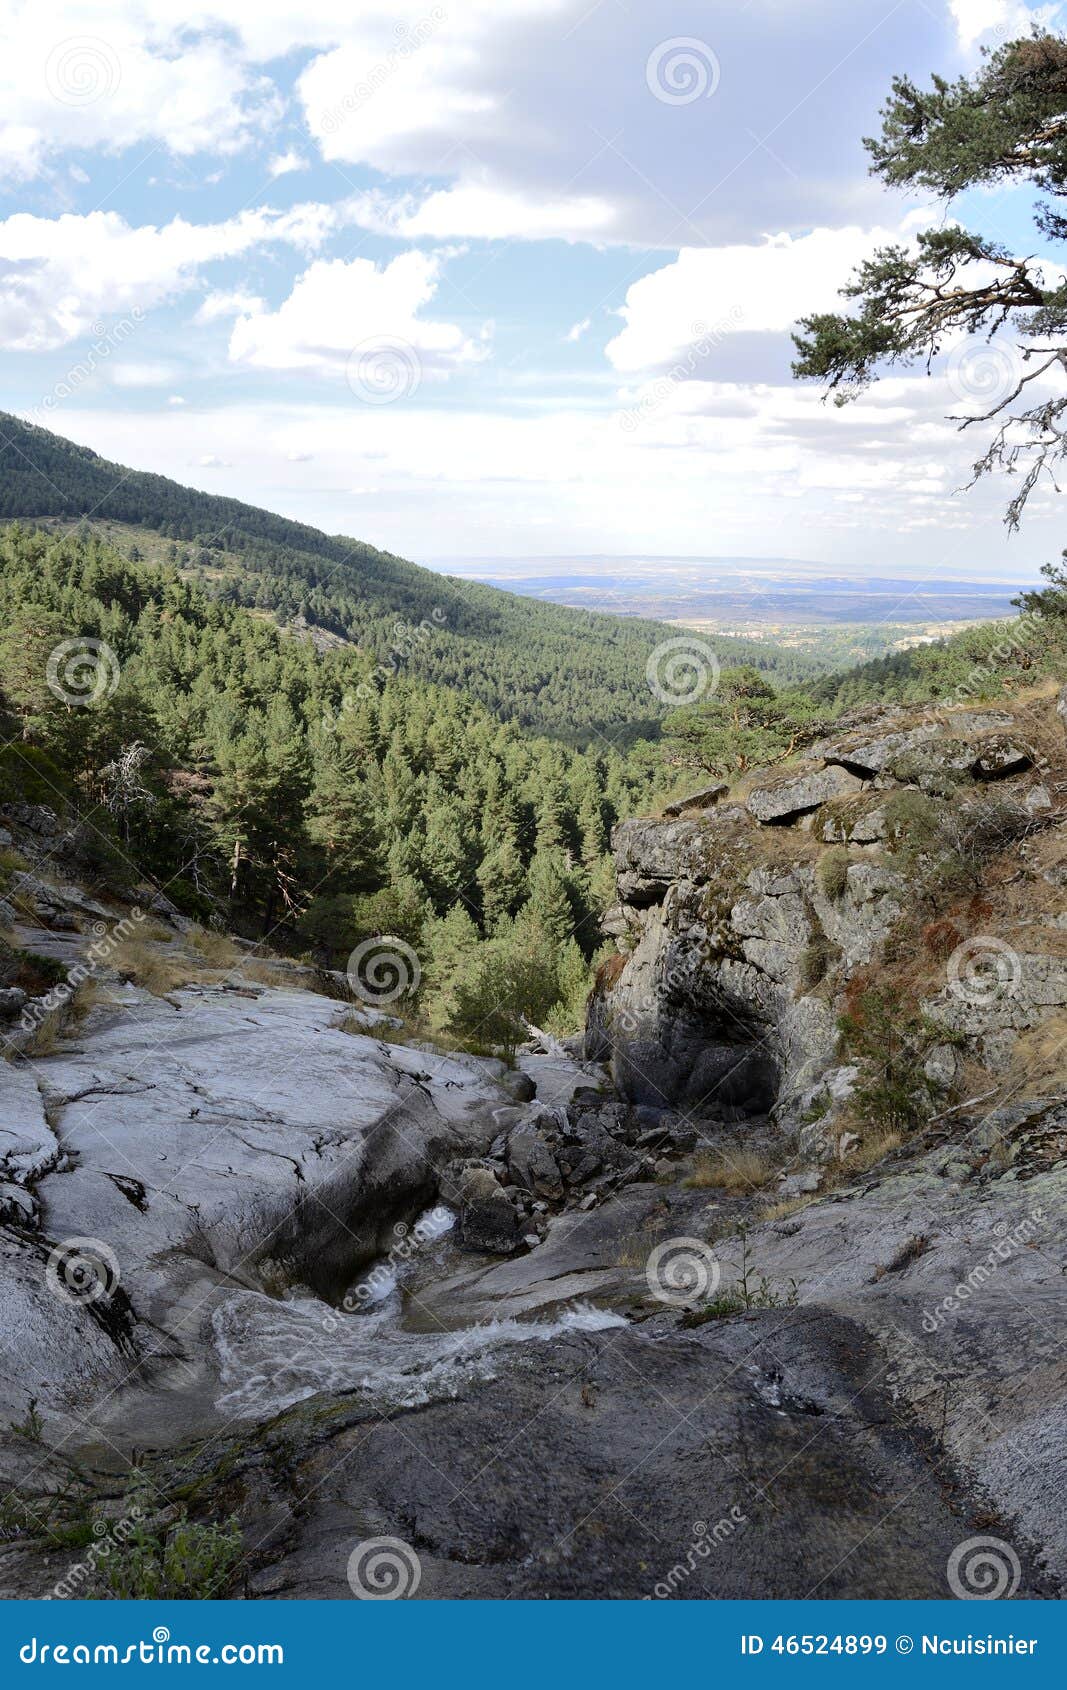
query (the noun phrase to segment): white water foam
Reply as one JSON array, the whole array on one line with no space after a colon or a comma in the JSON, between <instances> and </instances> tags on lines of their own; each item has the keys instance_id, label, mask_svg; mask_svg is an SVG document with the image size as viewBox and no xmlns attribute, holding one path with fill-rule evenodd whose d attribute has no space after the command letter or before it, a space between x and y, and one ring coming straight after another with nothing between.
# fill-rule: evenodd
<instances>
[{"instance_id":1,"label":"white water foam","mask_svg":"<svg viewBox=\"0 0 1067 1690\"><path fill-rule=\"evenodd\" d=\"M240 1419L263 1418L316 1393L357 1391L376 1405L410 1407L455 1396L471 1380L492 1378L499 1351L512 1345L549 1340L571 1331L597 1331L627 1325L620 1316L582 1304L570 1307L552 1321L495 1320L458 1331L429 1334L405 1331L398 1323L398 1297L358 1315L339 1313L314 1297L279 1302L257 1292L239 1292L219 1306L211 1322L223 1388L215 1404L220 1413Z\"/></svg>"}]
</instances>

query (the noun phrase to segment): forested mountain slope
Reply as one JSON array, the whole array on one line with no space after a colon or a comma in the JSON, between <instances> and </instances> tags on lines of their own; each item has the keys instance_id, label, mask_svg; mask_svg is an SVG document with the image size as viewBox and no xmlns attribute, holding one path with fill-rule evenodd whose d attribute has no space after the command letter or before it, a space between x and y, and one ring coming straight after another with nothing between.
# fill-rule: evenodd
<instances>
[{"instance_id":1,"label":"forested mountain slope","mask_svg":"<svg viewBox=\"0 0 1067 1690\"><path fill-rule=\"evenodd\" d=\"M560 607L434 573L354 539L332 535L229 498L197 492L161 476L129 470L49 432L0 412L0 518L45 518L131 524L169 541L163 561L198 573L208 591L229 602L271 613L284 625L303 620L427 681L460 688L501 718L583 744L597 732L634 737L653 732L663 712L645 680L649 653L679 631L658 623ZM816 671L808 659L758 642L724 638L714 641L721 662L750 664L782 681L794 682Z\"/></svg>"},{"instance_id":2,"label":"forested mountain slope","mask_svg":"<svg viewBox=\"0 0 1067 1690\"><path fill-rule=\"evenodd\" d=\"M385 674L350 645L322 652L241 607L218 601L170 568L129 561L95 536L57 536L16 523L0 534L0 741L0 804L45 804L76 832L83 871L118 886L146 873L188 914L251 934L273 932L338 962L362 939L386 931L417 947L427 985L443 987L439 1019L456 1018L449 992L467 963L497 969L505 960L526 1008L541 1014L566 1001L577 1015L600 936L597 917L612 890L607 841L614 822L653 796L656 771L629 766L620 753L601 741L585 752L500 721L478 700L399 671ZM485 983L490 1003L508 995L495 977Z\"/></svg>"}]
</instances>

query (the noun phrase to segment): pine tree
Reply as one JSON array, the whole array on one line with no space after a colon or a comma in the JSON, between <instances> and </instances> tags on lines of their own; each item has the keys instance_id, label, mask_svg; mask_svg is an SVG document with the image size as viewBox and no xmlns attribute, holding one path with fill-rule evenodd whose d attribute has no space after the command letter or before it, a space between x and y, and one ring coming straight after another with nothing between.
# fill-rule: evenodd
<instances>
[{"instance_id":1,"label":"pine tree","mask_svg":"<svg viewBox=\"0 0 1067 1690\"><path fill-rule=\"evenodd\" d=\"M480 891L484 925L489 935L497 932L501 926L517 909L527 885L527 876L515 838L505 835L496 846L483 857L478 867L476 876Z\"/></svg>"},{"instance_id":2,"label":"pine tree","mask_svg":"<svg viewBox=\"0 0 1067 1690\"><path fill-rule=\"evenodd\" d=\"M479 947L480 942L477 928L468 910L457 902L443 915L427 923L423 938L425 957L423 972L423 995L428 1020L435 1031L446 1030L457 1015L456 982Z\"/></svg>"},{"instance_id":3,"label":"pine tree","mask_svg":"<svg viewBox=\"0 0 1067 1690\"><path fill-rule=\"evenodd\" d=\"M359 776L355 759L329 736L324 736L315 759L313 779L306 809L308 837L325 853L325 870L333 887L355 892L369 891L381 877L380 846L373 812L367 791Z\"/></svg>"},{"instance_id":4,"label":"pine tree","mask_svg":"<svg viewBox=\"0 0 1067 1690\"><path fill-rule=\"evenodd\" d=\"M561 852L552 850L538 850L531 863L528 876L529 890L528 908L538 919L557 946L562 946L572 934L574 926L574 909L571 897L570 881Z\"/></svg>"}]
</instances>

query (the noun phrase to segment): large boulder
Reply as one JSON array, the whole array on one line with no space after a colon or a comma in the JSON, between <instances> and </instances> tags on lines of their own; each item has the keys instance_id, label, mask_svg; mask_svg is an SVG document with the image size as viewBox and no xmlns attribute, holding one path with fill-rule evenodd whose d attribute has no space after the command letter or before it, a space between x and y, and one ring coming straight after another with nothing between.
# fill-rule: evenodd
<instances>
[{"instance_id":1,"label":"large boulder","mask_svg":"<svg viewBox=\"0 0 1067 1690\"><path fill-rule=\"evenodd\" d=\"M538 1132L528 1126L511 1132L507 1147L508 1167L515 1184L538 1198L557 1200L563 1197L563 1186L559 1167L548 1145Z\"/></svg>"},{"instance_id":2,"label":"large boulder","mask_svg":"<svg viewBox=\"0 0 1067 1690\"><path fill-rule=\"evenodd\" d=\"M863 782L860 777L840 765L830 764L820 769L799 775L787 777L754 789L748 796L746 802L748 810L760 823L784 825L792 823L808 812L813 811L829 800L861 790Z\"/></svg>"},{"instance_id":3,"label":"large boulder","mask_svg":"<svg viewBox=\"0 0 1067 1690\"><path fill-rule=\"evenodd\" d=\"M471 1167L463 1175L460 1186L460 1230L463 1246L468 1250L498 1254L510 1254L520 1242L519 1218L515 1207L491 1170L484 1167Z\"/></svg>"},{"instance_id":4,"label":"large boulder","mask_svg":"<svg viewBox=\"0 0 1067 1690\"><path fill-rule=\"evenodd\" d=\"M20 1416L33 1396L47 1418L64 1419L129 1374L132 1388L162 1366L183 1362L210 1389L213 1351L208 1340L213 1312L242 1283L267 1322L279 1289L298 1282L326 1299L341 1293L358 1270L392 1247L394 1222L414 1219L437 1195L440 1169L457 1156L483 1155L498 1129L493 1113L504 1102L495 1081L474 1058L440 1056L340 1030L337 1002L308 991L268 988L248 997L214 986L193 986L161 999L111 979L109 996L78 1029L78 1039L26 1064L0 1062L0 1177L34 1194L23 1219L40 1218L40 1231L10 1246L0 1263L0 1420ZM86 1296L76 1279L86 1250L106 1265L106 1294Z\"/></svg>"}]
</instances>

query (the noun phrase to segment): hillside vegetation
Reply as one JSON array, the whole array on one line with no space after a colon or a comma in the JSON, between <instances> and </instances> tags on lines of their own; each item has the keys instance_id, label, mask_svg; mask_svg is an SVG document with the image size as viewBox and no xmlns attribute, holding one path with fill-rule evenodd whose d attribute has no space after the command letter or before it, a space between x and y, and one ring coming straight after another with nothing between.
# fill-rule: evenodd
<instances>
[{"instance_id":1,"label":"hillside vegetation","mask_svg":"<svg viewBox=\"0 0 1067 1690\"><path fill-rule=\"evenodd\" d=\"M498 721L479 700L400 672L383 679L367 657L348 647L323 653L166 569L131 563L97 538L57 537L14 524L0 538L0 734L0 803L44 803L72 820L82 861L101 881L127 885L147 873L186 914L252 935L267 933L336 964L362 939L387 932L418 948L428 985L442 985L436 1020L456 1020L455 985L464 967L490 969L489 1003L519 992L524 1009L546 1016L560 1002L576 1018L599 937L596 915L612 890L607 845L612 824L653 792L654 777L631 768L609 744L583 752ZM520 970L521 982L505 990L498 977L503 966ZM474 1005L464 1020L474 1030L485 1017Z\"/></svg>"},{"instance_id":2,"label":"hillside vegetation","mask_svg":"<svg viewBox=\"0 0 1067 1690\"><path fill-rule=\"evenodd\" d=\"M651 650L679 633L664 624L561 607L434 573L354 539L334 536L236 500L195 491L161 476L129 470L49 432L0 412L0 519L27 518L130 525L159 535L167 544L161 561L199 576L206 590L225 602L268 613L283 625L297 624L352 642L376 660L426 681L459 688L500 718L577 743L587 743L599 733L632 739L654 732L663 711L645 681ZM748 663L786 682L818 672L813 660L754 641L724 639L714 642L723 662ZM143 549L131 538L135 562Z\"/></svg>"},{"instance_id":3,"label":"hillside vegetation","mask_svg":"<svg viewBox=\"0 0 1067 1690\"><path fill-rule=\"evenodd\" d=\"M20 424L3 449L3 510L35 503L60 507L43 527L9 520L0 538L0 800L51 806L76 837L81 864L103 884L130 886L146 876L188 916L342 966L355 947L386 934L412 947L422 983L419 1012L431 1030L507 1048L528 1018L561 1031L577 1027L604 941L600 915L615 897L609 846L612 826L711 775L729 780L797 756L844 714L869 705L994 698L1062 667L1063 584L1031 599L1026 617L826 676L803 678L736 660L730 642L716 640L717 680L696 703L670 713L651 696L644 669L655 637L677 631L576 612L441 578L396 558L155 477L123 472L86 451ZM112 545L80 513L105 506Z\"/></svg>"}]
</instances>

